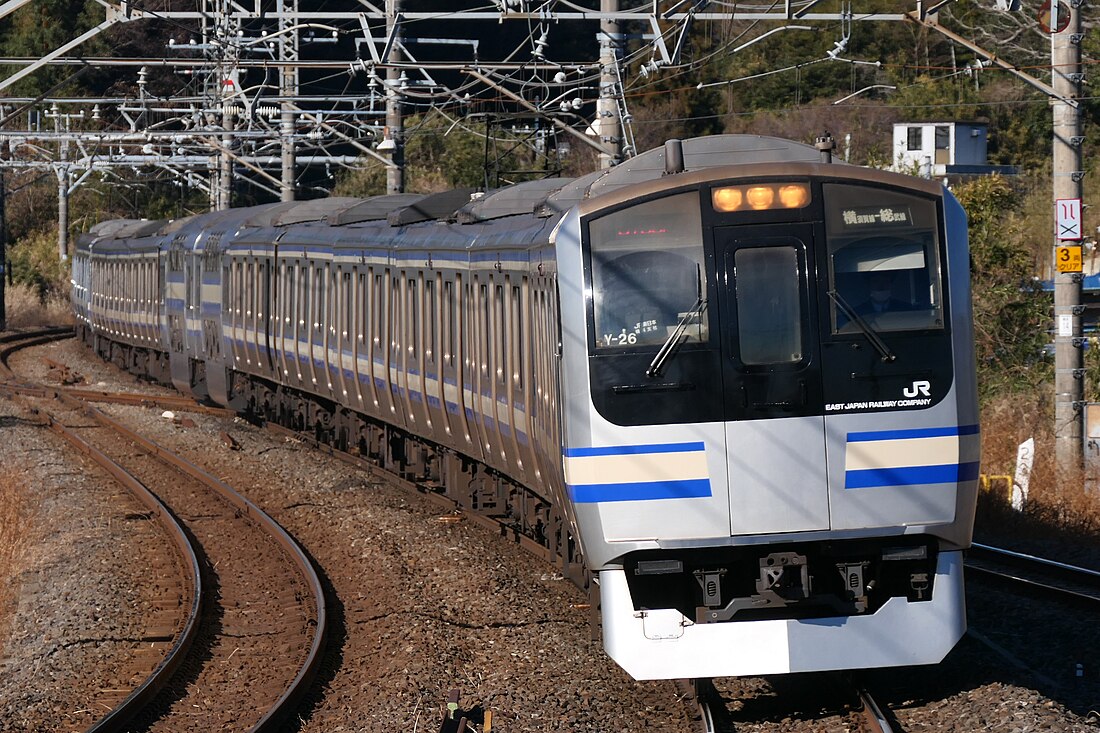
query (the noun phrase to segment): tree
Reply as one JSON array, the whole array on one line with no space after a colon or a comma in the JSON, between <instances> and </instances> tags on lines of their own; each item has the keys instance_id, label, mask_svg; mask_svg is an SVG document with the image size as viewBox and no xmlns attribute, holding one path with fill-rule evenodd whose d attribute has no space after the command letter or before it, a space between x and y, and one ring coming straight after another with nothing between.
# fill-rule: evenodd
<instances>
[{"instance_id":1,"label":"tree","mask_svg":"<svg viewBox=\"0 0 1100 733\"><path fill-rule=\"evenodd\" d=\"M993 395L1033 389L1037 382L1050 378L1050 363L1043 359L1044 350L1049 341L1050 299L1040 288L1035 275L1039 265L1034 251L1022 238L1022 221L1015 213L1024 203L1020 194L1002 176L983 176L959 186L953 191L968 213L976 356L979 375L979 394L984 399Z\"/></svg>"}]
</instances>

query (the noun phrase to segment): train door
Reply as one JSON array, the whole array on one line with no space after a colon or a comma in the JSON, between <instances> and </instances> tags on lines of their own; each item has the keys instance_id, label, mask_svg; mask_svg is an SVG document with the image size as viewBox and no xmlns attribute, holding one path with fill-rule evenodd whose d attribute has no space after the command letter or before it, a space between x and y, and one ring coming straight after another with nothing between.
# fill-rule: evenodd
<instances>
[{"instance_id":1,"label":"train door","mask_svg":"<svg viewBox=\"0 0 1100 733\"><path fill-rule=\"evenodd\" d=\"M829 489L820 470L825 461L824 418L820 415L821 393L820 355L816 335L816 294L814 290L813 229L808 225L763 225L715 229L718 305L723 327L722 351L731 534L737 535L829 529Z\"/></svg>"},{"instance_id":2,"label":"train door","mask_svg":"<svg viewBox=\"0 0 1100 733\"><path fill-rule=\"evenodd\" d=\"M422 305L421 354L421 380L424 410L427 433L437 440L442 440L445 436L441 434L442 384L439 372L438 357L439 309L438 311L437 289L438 273L428 272L422 274Z\"/></svg>"},{"instance_id":3,"label":"train door","mask_svg":"<svg viewBox=\"0 0 1100 733\"><path fill-rule=\"evenodd\" d=\"M457 388L460 383L458 379L458 360L455 351L455 332L456 292L454 280L440 274L437 280L438 302L438 343L436 360L437 364L438 392L440 407L441 431L448 445L464 445L463 439L468 443L468 435L462 435L464 431L458 410L462 400Z\"/></svg>"},{"instance_id":4,"label":"train door","mask_svg":"<svg viewBox=\"0 0 1100 733\"><path fill-rule=\"evenodd\" d=\"M276 298L277 291L273 279L274 269L274 258L265 254L259 257L260 287L260 316L257 320L257 328L262 328L262 333L256 334L259 353L258 363L265 374L271 374L275 372L276 368L273 339L278 305Z\"/></svg>"},{"instance_id":5,"label":"train door","mask_svg":"<svg viewBox=\"0 0 1100 733\"><path fill-rule=\"evenodd\" d=\"M399 304L396 310L399 338L395 361L398 366L397 383L400 387L400 394L407 427L412 431L423 434L424 430L422 410L424 395L422 378L423 374L422 361L420 291L418 275L412 271L406 270L401 274L399 283L395 283L395 295Z\"/></svg>"},{"instance_id":6,"label":"train door","mask_svg":"<svg viewBox=\"0 0 1100 733\"><path fill-rule=\"evenodd\" d=\"M324 362L320 355L324 342L324 317L321 309L325 301L325 274L324 265L319 261L315 260L311 262L307 261L307 276L309 281L308 312L306 327L306 348L309 382L306 388L315 391L322 387L324 376L323 372Z\"/></svg>"},{"instance_id":7,"label":"train door","mask_svg":"<svg viewBox=\"0 0 1100 733\"><path fill-rule=\"evenodd\" d=\"M363 361L365 354L369 354L366 344L367 322L367 311L366 307L367 297L367 273L359 266L352 266L352 288L349 342L351 352L352 374L351 386L353 391L349 398L354 401L356 407L361 411L365 408L363 383L364 371Z\"/></svg>"},{"instance_id":8,"label":"train door","mask_svg":"<svg viewBox=\"0 0 1100 733\"><path fill-rule=\"evenodd\" d=\"M472 288L470 284L472 277L456 272L448 300L452 303L449 317L452 363L454 370L454 381L455 419L453 423L461 435L455 441L468 455L479 457L483 454L476 422L474 408L477 398L475 374L476 370L472 340Z\"/></svg>"},{"instance_id":9,"label":"train door","mask_svg":"<svg viewBox=\"0 0 1100 733\"><path fill-rule=\"evenodd\" d=\"M404 412L400 403L397 378L398 364L395 357L395 352L400 334L398 315L400 304L398 300L399 279L387 268L381 276L379 284L380 312L380 341L379 354L381 358L380 370L383 380L381 388L382 396L388 409L389 421L399 426L404 426Z\"/></svg>"},{"instance_id":10,"label":"train door","mask_svg":"<svg viewBox=\"0 0 1100 733\"><path fill-rule=\"evenodd\" d=\"M481 277L471 274L471 281L466 284L464 303L464 330L466 350L465 355L467 367L465 389L469 389L469 401L465 404L467 420L470 432L478 445L478 451L475 455L491 460L491 447L485 422L484 397L488 372L485 326L487 315L483 315L486 308L486 287Z\"/></svg>"},{"instance_id":11,"label":"train door","mask_svg":"<svg viewBox=\"0 0 1100 733\"><path fill-rule=\"evenodd\" d=\"M256 299L256 293L253 278L254 265L250 253L242 253L241 257L232 263L230 270L234 281L232 287L234 291L234 307L233 324L235 349L242 353L244 364L251 370L259 364L254 344L255 335L254 331Z\"/></svg>"},{"instance_id":12,"label":"train door","mask_svg":"<svg viewBox=\"0 0 1100 733\"><path fill-rule=\"evenodd\" d=\"M258 370L263 367L261 344L261 332L265 327L264 316L266 309L262 269L260 258L250 253L246 262L242 285L246 290L247 313L243 333L246 344L246 359L251 369Z\"/></svg>"},{"instance_id":13,"label":"train door","mask_svg":"<svg viewBox=\"0 0 1100 733\"><path fill-rule=\"evenodd\" d=\"M348 376L354 374L354 364L349 362L351 351L351 344L349 340L350 316L353 308L352 291L352 276L348 269L351 265L336 264L334 284L338 286L338 297L335 298L333 308L336 319L335 337L336 343L335 363L337 367L336 382L338 391L335 397L344 404L352 403L354 395L349 393L350 380Z\"/></svg>"},{"instance_id":14,"label":"train door","mask_svg":"<svg viewBox=\"0 0 1100 733\"><path fill-rule=\"evenodd\" d=\"M365 341L362 360L362 367L365 371L360 381L366 385L365 398L369 399L373 415L382 415L382 402L379 395L378 374L379 365L377 361L380 341L379 328L379 312L380 306L379 297L380 278L375 272L374 267L369 267L366 272L365 283L363 322Z\"/></svg>"},{"instance_id":15,"label":"train door","mask_svg":"<svg viewBox=\"0 0 1100 733\"><path fill-rule=\"evenodd\" d=\"M240 368L247 363L247 350L244 343L244 334L241 320L242 316L242 289L241 260L236 259L234 255L229 255L223 261L223 282L225 286L223 290L223 318L227 319L227 325L226 330L229 335L230 361L236 368Z\"/></svg>"},{"instance_id":16,"label":"train door","mask_svg":"<svg viewBox=\"0 0 1100 733\"><path fill-rule=\"evenodd\" d=\"M292 318L293 329L291 362L295 368L293 372L294 386L304 389L311 388L312 383L309 378L308 345L311 332L310 287L312 272L306 260L298 259L293 264L297 279L295 295L296 300Z\"/></svg>"},{"instance_id":17,"label":"train door","mask_svg":"<svg viewBox=\"0 0 1100 733\"><path fill-rule=\"evenodd\" d=\"M296 280L293 264L277 252L275 259L277 271L276 279L282 295L276 299L274 335L275 339L274 345L276 362L276 381L284 382L290 379L289 361L290 347L289 340L293 334L294 324L292 319L296 318L294 310Z\"/></svg>"},{"instance_id":18,"label":"train door","mask_svg":"<svg viewBox=\"0 0 1100 733\"><path fill-rule=\"evenodd\" d=\"M190 357L201 354L203 345L202 341L203 333L201 318L202 288L203 269L202 262L202 254L197 245L195 249L187 252L185 259L185 265L184 278L186 283L185 336L186 350Z\"/></svg>"}]
</instances>

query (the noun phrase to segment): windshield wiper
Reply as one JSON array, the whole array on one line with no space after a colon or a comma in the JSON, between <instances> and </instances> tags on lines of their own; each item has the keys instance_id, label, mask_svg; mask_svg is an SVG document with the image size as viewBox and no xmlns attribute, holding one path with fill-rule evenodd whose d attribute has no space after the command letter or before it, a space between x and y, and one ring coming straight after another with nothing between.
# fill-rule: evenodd
<instances>
[{"instance_id":1,"label":"windshield wiper","mask_svg":"<svg viewBox=\"0 0 1100 733\"><path fill-rule=\"evenodd\" d=\"M828 290L827 294L833 301L860 330L865 335L872 345L879 353L883 361L890 362L894 361L896 357L886 344L878 335L847 302L839 294L836 290Z\"/></svg>"},{"instance_id":2,"label":"windshield wiper","mask_svg":"<svg viewBox=\"0 0 1100 733\"><path fill-rule=\"evenodd\" d=\"M646 370L646 376L652 378L660 376L666 363L686 338L686 330L689 323L693 318L700 317L707 307L707 300L700 295L693 306L683 316L672 333L668 337Z\"/></svg>"}]
</instances>

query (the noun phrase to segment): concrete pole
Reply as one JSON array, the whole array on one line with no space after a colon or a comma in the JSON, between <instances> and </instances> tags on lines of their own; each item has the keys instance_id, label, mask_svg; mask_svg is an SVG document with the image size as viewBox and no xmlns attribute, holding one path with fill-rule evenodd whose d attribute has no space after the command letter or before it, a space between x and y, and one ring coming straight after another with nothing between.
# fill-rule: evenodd
<instances>
[{"instance_id":1,"label":"concrete pole","mask_svg":"<svg viewBox=\"0 0 1100 733\"><path fill-rule=\"evenodd\" d=\"M294 201L296 194L296 163L295 148L293 137L295 130L295 119L294 114L289 108L289 103L284 102L281 114L280 130L281 136L281 161L282 169L280 195L281 202Z\"/></svg>"},{"instance_id":2,"label":"concrete pole","mask_svg":"<svg viewBox=\"0 0 1100 733\"><path fill-rule=\"evenodd\" d=\"M596 120L594 126L601 142L607 147L613 150L614 154L599 153L599 164L601 169L611 168L621 162L623 133L619 114L618 89L616 67L622 46L622 37L620 23L615 20L605 19L600 21L600 28L598 38L599 48L600 78ZM600 0L600 13L617 13L619 9L619 0Z\"/></svg>"},{"instance_id":3,"label":"concrete pole","mask_svg":"<svg viewBox=\"0 0 1100 733\"><path fill-rule=\"evenodd\" d=\"M58 243L59 261L64 262L68 260L69 197L68 180L68 169L64 166L57 172L58 184Z\"/></svg>"},{"instance_id":4,"label":"concrete pole","mask_svg":"<svg viewBox=\"0 0 1100 733\"><path fill-rule=\"evenodd\" d=\"M1084 391L1081 304L1082 288L1079 273L1055 273L1054 311L1055 319L1055 420L1056 458L1058 466L1075 472L1083 466L1083 399ZM1080 114L1077 107L1055 98L1052 103L1053 121L1053 145L1052 154L1054 199L1080 199L1082 195L1081 135ZM1061 98L1075 100L1079 98L1081 71L1081 21L1078 7L1055 0L1051 11L1052 85ZM1069 23L1061 33L1056 30L1065 20L1056 16L1067 11L1070 15Z\"/></svg>"},{"instance_id":5,"label":"concrete pole","mask_svg":"<svg viewBox=\"0 0 1100 733\"><path fill-rule=\"evenodd\" d=\"M295 115L291 99L297 97L299 89L297 67L287 63L280 69L280 95L284 100L281 104L280 133L281 157L281 180L280 195L281 201L294 201L296 194L296 155L294 139L295 125ZM298 7L297 0L286 2L279 0L277 5L281 33L279 39L280 59L285 62L297 62L299 58L298 32L295 25Z\"/></svg>"},{"instance_id":6,"label":"concrete pole","mask_svg":"<svg viewBox=\"0 0 1100 733\"><path fill-rule=\"evenodd\" d=\"M63 263L67 261L68 257L69 195L69 171L67 163L70 146L69 140L65 139L60 143L59 158L62 164L56 171L58 182L58 245L59 261ZM61 114L56 117L56 128L60 133L61 121Z\"/></svg>"},{"instance_id":7,"label":"concrete pole","mask_svg":"<svg viewBox=\"0 0 1100 733\"><path fill-rule=\"evenodd\" d=\"M393 147L383 152L394 165L387 167L387 183L386 190L388 194L401 193L405 192L404 167L404 139L402 97L400 86L401 69L391 67L386 69L386 125ZM386 0L387 34L395 33L389 54L385 61L392 64L398 63L404 59L399 42L401 34L398 24L398 17L401 11L402 0Z\"/></svg>"},{"instance_id":8,"label":"concrete pole","mask_svg":"<svg viewBox=\"0 0 1100 733\"><path fill-rule=\"evenodd\" d=\"M230 152L233 141L233 131L235 123L233 113L227 109L223 113L223 121L222 146L223 150L220 154L217 181L217 210L226 210L232 207L233 170L233 161Z\"/></svg>"}]
</instances>

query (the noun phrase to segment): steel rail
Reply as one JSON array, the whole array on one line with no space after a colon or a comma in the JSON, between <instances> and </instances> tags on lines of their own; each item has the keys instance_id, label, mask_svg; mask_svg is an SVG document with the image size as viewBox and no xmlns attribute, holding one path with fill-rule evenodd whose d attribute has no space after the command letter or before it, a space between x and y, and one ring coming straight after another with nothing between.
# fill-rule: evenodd
<instances>
[{"instance_id":1,"label":"steel rail","mask_svg":"<svg viewBox=\"0 0 1100 733\"><path fill-rule=\"evenodd\" d=\"M0 378L9 379L14 378L14 374L8 364L8 360L11 355L22 349L55 341L75 337L75 332L72 327L49 327L32 331L9 333L0 335L0 344L14 344L0 350Z\"/></svg>"},{"instance_id":2,"label":"steel rail","mask_svg":"<svg viewBox=\"0 0 1100 733\"><path fill-rule=\"evenodd\" d=\"M1055 574L1076 579L1082 578L1090 578L1100 585L1100 571L1094 570L1028 554L978 543L973 543L968 554L980 556L1006 558L1036 567L1043 568Z\"/></svg>"},{"instance_id":3,"label":"steel rail","mask_svg":"<svg viewBox=\"0 0 1100 733\"><path fill-rule=\"evenodd\" d=\"M74 336L75 332L72 326L57 326L55 327L44 327L28 331L13 331L6 333L0 335L0 343L9 343L26 339L54 335L63 337L68 336Z\"/></svg>"},{"instance_id":4,"label":"steel rail","mask_svg":"<svg viewBox=\"0 0 1100 733\"><path fill-rule=\"evenodd\" d=\"M249 517L264 529L291 558L310 587L316 608L316 616L310 650L296 677L275 703L250 730L254 733L276 729L290 709L301 697L319 669L327 630L327 616L324 590L317 572L303 549L281 525L254 503L208 472L128 428L94 407L80 404L86 415L105 427L111 428L163 463L180 471L209 487L243 514ZM62 401L71 400L79 405L79 400L61 394Z\"/></svg>"},{"instance_id":5,"label":"steel rail","mask_svg":"<svg viewBox=\"0 0 1100 733\"><path fill-rule=\"evenodd\" d=\"M66 392L32 387L27 390L53 399L83 414L135 444L162 463L178 470L209 487L242 514L250 517L286 552L310 587L316 610L309 652L294 679L274 704L250 730L255 733L277 730L292 707L304 694L320 667L327 630L327 614L324 590L316 570L303 549L271 516L222 481L192 463L133 431L82 400L80 395L71 395ZM179 666L198 629L198 611L201 595L197 557L191 547L195 594L183 644L178 640L170 655L145 682L89 730L102 733L124 730L125 723L143 706L147 705ZM158 516L172 517L171 512L146 488L112 460L78 437L51 416L46 416L46 422L54 431L63 430L62 434L81 450L94 458L124 485L140 487L139 499L146 496L156 502ZM6 358L17 350L73 335L72 329L66 329L67 333L41 332L0 336L0 343L19 342L0 352L0 363L9 378L13 376ZM21 385L6 385L8 391L22 391ZM187 542L183 529L179 527L180 536Z\"/></svg>"},{"instance_id":6,"label":"steel rail","mask_svg":"<svg viewBox=\"0 0 1100 733\"><path fill-rule=\"evenodd\" d=\"M199 629L199 617L203 596L199 563L197 554L183 527L169 509L142 483L114 461L79 436L71 429L47 413L45 419L48 427L102 467L121 485L128 489L139 501L150 509L165 528L189 570L189 582L193 589L191 601L183 627L172 647L156 668L128 696L88 729L88 733L101 733L124 730L126 724L139 710L148 705L178 670L190 649Z\"/></svg>"},{"instance_id":7,"label":"steel rail","mask_svg":"<svg viewBox=\"0 0 1100 733\"><path fill-rule=\"evenodd\" d=\"M966 571L986 577L1013 583L1028 591L1045 596L1057 594L1067 601L1092 607L1100 604L1100 572L1057 561L992 546L974 543L966 554ZM1054 582L1058 580L1067 581L1079 587L1073 588Z\"/></svg>"},{"instance_id":8,"label":"steel rail","mask_svg":"<svg viewBox=\"0 0 1100 733\"><path fill-rule=\"evenodd\" d=\"M862 715L865 728L872 733L893 733L893 729L887 715L865 688L857 685L856 690L862 706Z\"/></svg>"},{"instance_id":9,"label":"steel rail","mask_svg":"<svg viewBox=\"0 0 1100 733\"><path fill-rule=\"evenodd\" d=\"M171 395L154 396L137 393L112 392L74 388L67 388L58 391L83 402L108 403L179 410L228 417L238 416L237 411L203 404L185 396Z\"/></svg>"},{"instance_id":10,"label":"steel rail","mask_svg":"<svg viewBox=\"0 0 1100 733\"><path fill-rule=\"evenodd\" d=\"M87 733L103 733L124 729L125 724L142 708L149 704L179 669L191 647L199 629L199 615L202 607L203 593L198 555L184 528L170 510L144 484L105 454L86 441L53 415L27 406L39 415L45 425L101 467L151 512L164 529L188 570L188 577L183 580L191 587L191 601L181 628L172 646L151 673L118 704L89 728ZM72 329L44 329L33 332L0 335L0 343L15 344L0 351L0 365L5 381L15 377L7 362L9 357L19 350L74 335ZM30 395L42 398L57 399L56 393L46 389L3 384L5 392Z\"/></svg>"}]
</instances>

